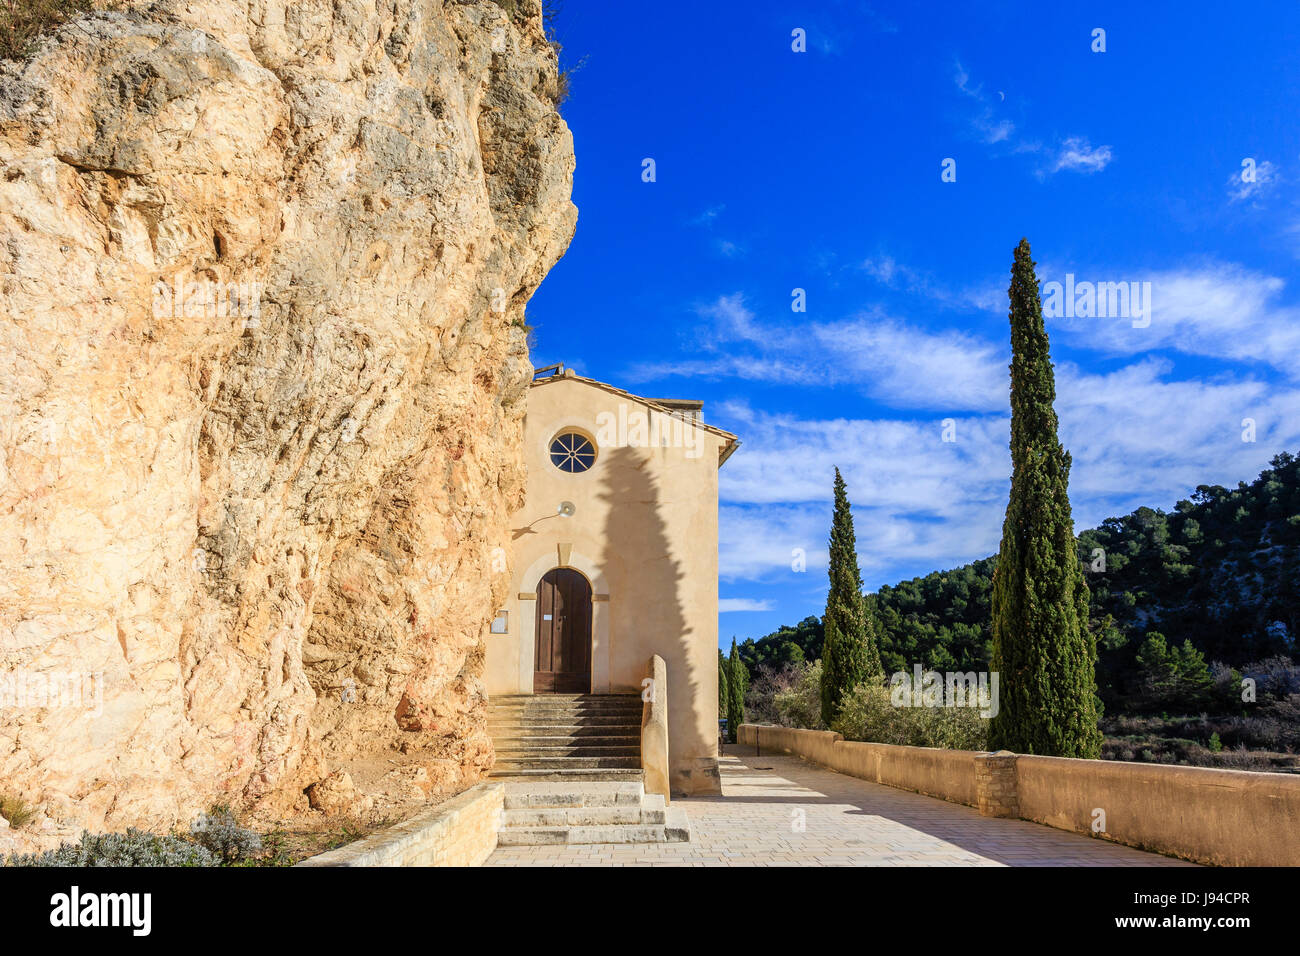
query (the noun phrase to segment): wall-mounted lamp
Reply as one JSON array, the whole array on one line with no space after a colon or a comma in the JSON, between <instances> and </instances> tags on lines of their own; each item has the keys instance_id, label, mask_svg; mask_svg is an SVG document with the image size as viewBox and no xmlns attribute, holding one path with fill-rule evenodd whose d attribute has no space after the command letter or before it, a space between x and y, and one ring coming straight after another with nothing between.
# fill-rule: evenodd
<instances>
[{"instance_id":1,"label":"wall-mounted lamp","mask_svg":"<svg viewBox=\"0 0 1300 956\"><path fill-rule=\"evenodd\" d=\"M563 501L558 504L557 514L562 517L572 517L576 512L576 507L571 501Z\"/></svg>"}]
</instances>

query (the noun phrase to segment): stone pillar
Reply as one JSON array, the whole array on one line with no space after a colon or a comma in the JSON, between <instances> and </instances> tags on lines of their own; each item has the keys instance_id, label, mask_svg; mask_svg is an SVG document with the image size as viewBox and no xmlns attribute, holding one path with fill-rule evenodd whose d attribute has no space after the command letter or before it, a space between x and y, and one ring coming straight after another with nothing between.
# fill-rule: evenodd
<instances>
[{"instance_id":1,"label":"stone pillar","mask_svg":"<svg viewBox=\"0 0 1300 956\"><path fill-rule=\"evenodd\" d=\"M1003 750L993 753L981 754L975 758L975 768L978 808L981 815L992 817L1018 818L1020 814L1018 790L1017 755L1008 751Z\"/></svg>"},{"instance_id":2,"label":"stone pillar","mask_svg":"<svg viewBox=\"0 0 1300 956\"><path fill-rule=\"evenodd\" d=\"M644 772L644 789L646 793L662 794L666 803L670 802L670 775L668 713L668 692L665 661L657 654L651 657L648 664L648 676L650 680L648 701L643 691L643 708L641 738L641 761Z\"/></svg>"}]
</instances>

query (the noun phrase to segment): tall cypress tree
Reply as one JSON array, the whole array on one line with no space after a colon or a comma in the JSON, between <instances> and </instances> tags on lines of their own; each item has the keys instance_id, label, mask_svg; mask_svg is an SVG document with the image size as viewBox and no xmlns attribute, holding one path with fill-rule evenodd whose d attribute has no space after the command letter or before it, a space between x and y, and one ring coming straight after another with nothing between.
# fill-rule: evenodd
<instances>
[{"instance_id":1,"label":"tall cypress tree","mask_svg":"<svg viewBox=\"0 0 1300 956\"><path fill-rule=\"evenodd\" d=\"M718 713L719 719L727 718L730 698L728 675L728 664L720 648L718 654Z\"/></svg>"},{"instance_id":2,"label":"tall cypress tree","mask_svg":"<svg viewBox=\"0 0 1300 956\"><path fill-rule=\"evenodd\" d=\"M1088 627L1089 592L1078 555L1068 494L1071 459L1058 440L1053 368L1029 242L1023 238L1016 249L1009 292L1012 353L1011 376L1011 426L1012 480L992 594L993 667L999 673L999 708L990 725L989 746L1029 754L1096 758L1101 746L1095 680L1096 646Z\"/></svg>"},{"instance_id":3,"label":"tall cypress tree","mask_svg":"<svg viewBox=\"0 0 1300 956\"><path fill-rule=\"evenodd\" d=\"M739 725L744 722L744 700L749 681L748 671L739 653L733 636L728 666L727 681L728 688L727 733L729 742L736 742Z\"/></svg>"},{"instance_id":4,"label":"tall cypress tree","mask_svg":"<svg viewBox=\"0 0 1300 956\"><path fill-rule=\"evenodd\" d=\"M823 721L829 727L839 712L843 696L859 684L884 678L877 642L877 629L867 610L863 595L851 509L844 480L836 467L834 483L834 509L830 536L828 569L830 585L824 619L824 638L822 658L821 703Z\"/></svg>"}]
</instances>

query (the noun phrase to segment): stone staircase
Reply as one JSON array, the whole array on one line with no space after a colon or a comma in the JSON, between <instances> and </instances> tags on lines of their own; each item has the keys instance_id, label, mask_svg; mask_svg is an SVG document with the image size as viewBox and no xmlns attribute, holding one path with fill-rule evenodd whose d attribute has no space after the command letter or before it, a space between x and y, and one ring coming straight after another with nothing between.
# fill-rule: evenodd
<instances>
[{"instance_id":1,"label":"stone staircase","mask_svg":"<svg viewBox=\"0 0 1300 956\"><path fill-rule=\"evenodd\" d=\"M489 700L488 731L496 747L497 761L491 776L556 781L642 781L640 746L642 703L638 694L602 695L548 694L498 696Z\"/></svg>"},{"instance_id":2,"label":"stone staircase","mask_svg":"<svg viewBox=\"0 0 1300 956\"><path fill-rule=\"evenodd\" d=\"M640 752L642 702L638 695L547 695L498 696L489 702L488 727L498 754L491 776L505 783L505 812L497 842L502 845L683 842L691 838L684 810L667 806L661 794L645 794Z\"/></svg>"}]
</instances>

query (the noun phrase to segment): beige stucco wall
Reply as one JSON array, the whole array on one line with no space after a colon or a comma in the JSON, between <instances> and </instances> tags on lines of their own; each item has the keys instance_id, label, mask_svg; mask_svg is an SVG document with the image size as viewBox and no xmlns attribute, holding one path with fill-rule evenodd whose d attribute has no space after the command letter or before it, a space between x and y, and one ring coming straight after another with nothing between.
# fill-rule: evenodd
<instances>
[{"instance_id":1,"label":"beige stucco wall","mask_svg":"<svg viewBox=\"0 0 1300 956\"><path fill-rule=\"evenodd\" d=\"M646 447L636 433L637 415L647 413L646 405L578 379L565 378L531 387L525 430L525 458L528 475L526 505L513 516L513 578L507 605L509 634L488 634L485 678L489 694L532 693L535 601L518 596L535 593L541 576L555 567L569 566L585 574L593 589L592 689L593 693L638 693L650 655L658 654L666 662L672 786L677 793L720 792L717 770L717 499L719 454L726 439L690 425L676 427L677 447ZM552 438L570 428L596 440L598 455L594 467L582 474L566 474L552 465L547 451ZM556 516L562 500L577 506L573 517Z\"/></svg>"}]
</instances>

